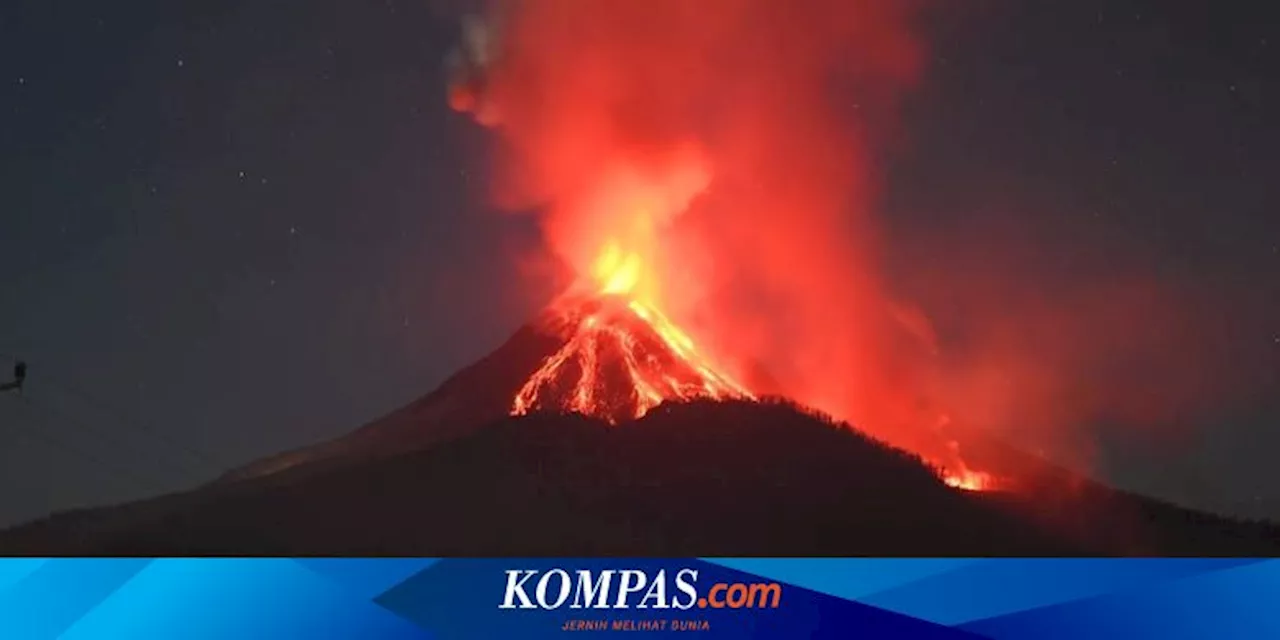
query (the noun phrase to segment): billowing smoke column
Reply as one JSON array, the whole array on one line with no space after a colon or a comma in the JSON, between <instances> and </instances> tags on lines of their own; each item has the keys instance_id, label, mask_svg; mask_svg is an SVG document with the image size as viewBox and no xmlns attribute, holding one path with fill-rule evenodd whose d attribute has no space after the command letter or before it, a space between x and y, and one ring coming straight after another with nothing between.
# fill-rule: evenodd
<instances>
[{"instance_id":1,"label":"billowing smoke column","mask_svg":"<svg viewBox=\"0 0 1280 640\"><path fill-rule=\"evenodd\" d=\"M644 270L634 291L690 333L702 349L756 391L782 393L857 424L876 435L936 459L950 456L948 443L934 433L943 413L928 403L924 367L932 348L928 321L887 299L877 275L877 234L873 211L878 193L873 156L893 121L896 99L916 80L923 55L912 26L915 3L877 0L518 0L464 25L464 45L454 54L450 103L500 133L497 199L513 211L538 210L550 246L581 273L590 273L604 251L622 251Z\"/></svg>"}]
</instances>

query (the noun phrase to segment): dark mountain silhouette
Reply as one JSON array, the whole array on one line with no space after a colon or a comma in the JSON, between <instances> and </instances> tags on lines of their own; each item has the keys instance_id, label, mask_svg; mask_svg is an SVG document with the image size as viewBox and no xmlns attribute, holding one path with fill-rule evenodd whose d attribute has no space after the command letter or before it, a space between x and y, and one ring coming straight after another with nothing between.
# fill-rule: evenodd
<instances>
[{"instance_id":1,"label":"dark mountain silhouette","mask_svg":"<svg viewBox=\"0 0 1280 640\"><path fill-rule=\"evenodd\" d=\"M0 553L25 555L568 555L1279 555L1280 531L1267 524L1242 522L1200 513L1105 487L976 435L966 446L1014 478L1009 491L971 493L950 488L920 459L783 399L667 402L639 418L614 424L577 414L547 413L510 417L512 399L535 369L569 340L561 327L545 319L523 328L493 354L461 372L418 401L344 437L251 464L197 490L124 505L64 513L0 533Z\"/></svg>"},{"instance_id":2,"label":"dark mountain silhouette","mask_svg":"<svg viewBox=\"0 0 1280 640\"><path fill-rule=\"evenodd\" d=\"M614 422L631 418L642 403L634 391L633 375L668 378L666 395L676 397L686 395L680 387L699 385L703 378L658 335L655 329L615 296L573 295L563 296L532 322L522 327L493 353L453 376L434 391L403 408L338 439L269 457L228 473L228 481L264 475L299 466L314 468L337 464L349 464L355 460L398 455L435 444L507 417L512 411L515 396L539 367L584 334L592 334L593 374L597 380L593 415ZM582 377L582 362L570 361L531 396L532 410L556 411L572 404L573 386ZM634 371L627 371L628 359L634 363ZM608 326L615 331L599 331Z\"/></svg>"}]
</instances>

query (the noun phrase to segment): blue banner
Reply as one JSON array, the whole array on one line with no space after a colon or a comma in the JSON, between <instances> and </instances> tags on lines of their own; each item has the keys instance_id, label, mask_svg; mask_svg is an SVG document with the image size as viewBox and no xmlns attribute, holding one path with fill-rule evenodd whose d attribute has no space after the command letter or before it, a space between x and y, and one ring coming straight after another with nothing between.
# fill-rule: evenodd
<instances>
[{"instance_id":1,"label":"blue banner","mask_svg":"<svg viewBox=\"0 0 1280 640\"><path fill-rule=\"evenodd\" d=\"M697 638L927 638L949 639L1248 638L1280 637L1280 561L1267 559L298 559L67 559L0 560L0 638L181 638L186 640L272 638L568 638L630 633Z\"/></svg>"}]
</instances>

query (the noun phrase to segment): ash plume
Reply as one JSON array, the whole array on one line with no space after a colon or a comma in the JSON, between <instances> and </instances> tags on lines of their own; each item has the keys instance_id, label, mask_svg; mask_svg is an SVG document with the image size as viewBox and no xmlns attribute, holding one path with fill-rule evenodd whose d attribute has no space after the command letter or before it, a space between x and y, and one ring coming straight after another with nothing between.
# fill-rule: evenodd
<instances>
[{"instance_id":1,"label":"ash plume","mask_svg":"<svg viewBox=\"0 0 1280 640\"><path fill-rule=\"evenodd\" d=\"M768 370L770 389L848 420L890 441L909 441L908 430L937 426L940 415L924 400L915 369L930 356L927 321L891 301L878 274L880 243L874 211L882 182L872 161L890 134L898 101L920 76L924 50L914 24L920 8L914 3L840 0L780 3L769 0L654 1L526 0L495 5L481 18L464 19L461 45L450 59L449 103L495 131L498 167L493 196L510 211L537 210L549 247L581 273L588 270L601 245L621 240L648 265L647 292L716 359L751 383L753 366Z\"/></svg>"}]
</instances>

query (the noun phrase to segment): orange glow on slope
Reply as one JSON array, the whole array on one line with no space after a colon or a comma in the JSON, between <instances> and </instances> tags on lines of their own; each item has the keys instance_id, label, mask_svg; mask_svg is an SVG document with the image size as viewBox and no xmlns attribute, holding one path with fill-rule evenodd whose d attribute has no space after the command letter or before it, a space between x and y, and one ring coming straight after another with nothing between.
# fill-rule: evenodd
<instances>
[{"instance_id":1,"label":"orange glow on slope","mask_svg":"<svg viewBox=\"0 0 1280 640\"><path fill-rule=\"evenodd\" d=\"M592 267L596 295L565 298L559 305L568 341L533 373L513 399L512 413L519 416L541 408L576 412L616 422L640 417L665 400L754 398L746 388L716 368L696 349L692 340L655 307L633 295L640 281L643 268L639 255L623 251L617 243L608 243Z\"/></svg>"},{"instance_id":2,"label":"orange glow on slope","mask_svg":"<svg viewBox=\"0 0 1280 640\"><path fill-rule=\"evenodd\" d=\"M755 394L728 375L718 370L695 346L693 339L648 301L637 296L645 269L641 258L612 241L607 243L591 267L591 292L584 296L568 295L558 302L559 325L567 342L532 374L515 396L510 413L522 416L541 409L574 412L601 418L613 423L642 417L650 410L667 400L716 399L755 399ZM962 491L988 491L999 487L993 475L969 468L958 455L958 443L948 442L950 467L931 460L943 484Z\"/></svg>"},{"instance_id":3,"label":"orange glow on slope","mask_svg":"<svg viewBox=\"0 0 1280 640\"><path fill-rule=\"evenodd\" d=\"M960 472L954 473L944 471L941 476L945 484L953 488L969 491L985 491L995 488L995 481L989 474L965 469Z\"/></svg>"}]
</instances>

